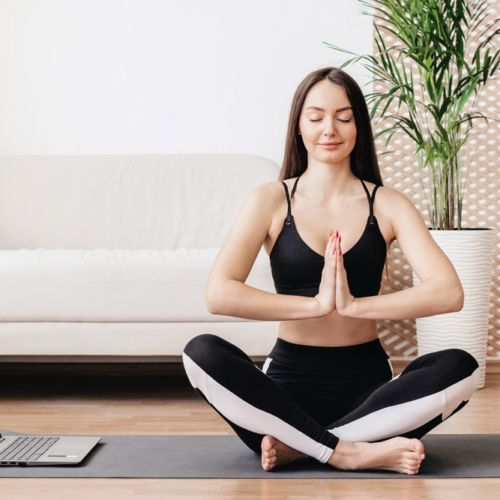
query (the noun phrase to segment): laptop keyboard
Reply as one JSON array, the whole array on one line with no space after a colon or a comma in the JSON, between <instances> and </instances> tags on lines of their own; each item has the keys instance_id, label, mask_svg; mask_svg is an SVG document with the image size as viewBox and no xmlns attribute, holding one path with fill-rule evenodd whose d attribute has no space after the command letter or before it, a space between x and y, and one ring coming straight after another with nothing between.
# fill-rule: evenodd
<instances>
[{"instance_id":1,"label":"laptop keyboard","mask_svg":"<svg viewBox=\"0 0 500 500\"><path fill-rule=\"evenodd\" d=\"M59 437L31 437L19 437L7 448L0 454L0 462L11 461L35 461L49 449L54 443L58 441Z\"/></svg>"}]
</instances>

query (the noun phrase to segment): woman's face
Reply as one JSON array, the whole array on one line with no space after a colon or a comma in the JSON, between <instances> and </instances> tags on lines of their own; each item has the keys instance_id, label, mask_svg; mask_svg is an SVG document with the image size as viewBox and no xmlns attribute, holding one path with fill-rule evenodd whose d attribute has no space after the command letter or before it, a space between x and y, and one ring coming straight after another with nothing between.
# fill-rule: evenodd
<instances>
[{"instance_id":1,"label":"woman's face","mask_svg":"<svg viewBox=\"0 0 500 500\"><path fill-rule=\"evenodd\" d=\"M349 156L355 145L357 132L352 108L344 88L327 80L322 80L311 87L306 97L299 120L299 130L308 154L320 162L332 164L340 162Z\"/></svg>"}]
</instances>

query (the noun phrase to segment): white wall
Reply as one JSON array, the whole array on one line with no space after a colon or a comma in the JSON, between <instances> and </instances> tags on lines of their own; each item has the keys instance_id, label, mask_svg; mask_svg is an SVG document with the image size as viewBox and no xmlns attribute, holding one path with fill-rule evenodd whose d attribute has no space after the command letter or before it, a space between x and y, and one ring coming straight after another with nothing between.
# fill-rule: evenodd
<instances>
[{"instance_id":1,"label":"white wall","mask_svg":"<svg viewBox=\"0 0 500 500\"><path fill-rule=\"evenodd\" d=\"M136 154L191 153L254 153L281 162L288 114L293 92L303 77L312 70L337 63L346 58L321 44L326 41L360 54L372 52L371 18L361 15L362 7L356 0L5 0L0 0L0 155ZM348 71L363 86L368 79L366 71L359 66Z\"/></svg>"}]
</instances>

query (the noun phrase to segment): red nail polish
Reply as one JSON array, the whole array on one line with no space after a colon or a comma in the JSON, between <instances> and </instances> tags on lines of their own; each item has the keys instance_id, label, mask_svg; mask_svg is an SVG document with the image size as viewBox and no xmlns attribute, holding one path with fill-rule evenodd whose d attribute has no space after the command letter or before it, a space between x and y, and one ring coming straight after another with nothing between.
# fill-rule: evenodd
<instances>
[{"instance_id":1,"label":"red nail polish","mask_svg":"<svg viewBox=\"0 0 500 500\"><path fill-rule=\"evenodd\" d=\"M342 251L343 250L339 249L339 255L342 255Z\"/></svg>"},{"instance_id":2,"label":"red nail polish","mask_svg":"<svg viewBox=\"0 0 500 500\"><path fill-rule=\"evenodd\" d=\"M330 233L330 238L332 236L333 232L333 230L331 230Z\"/></svg>"},{"instance_id":3,"label":"red nail polish","mask_svg":"<svg viewBox=\"0 0 500 500\"><path fill-rule=\"evenodd\" d=\"M336 231L336 238L339 236L338 231Z\"/></svg>"},{"instance_id":4,"label":"red nail polish","mask_svg":"<svg viewBox=\"0 0 500 500\"><path fill-rule=\"evenodd\" d=\"M341 241L341 236L339 236L339 244Z\"/></svg>"}]
</instances>

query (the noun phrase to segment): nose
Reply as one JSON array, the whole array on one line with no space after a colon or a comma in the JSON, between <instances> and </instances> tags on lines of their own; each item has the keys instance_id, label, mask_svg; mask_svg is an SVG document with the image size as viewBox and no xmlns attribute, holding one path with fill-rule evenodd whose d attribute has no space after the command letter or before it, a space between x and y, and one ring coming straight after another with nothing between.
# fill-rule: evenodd
<instances>
[{"instance_id":1,"label":"nose","mask_svg":"<svg viewBox=\"0 0 500 500\"><path fill-rule=\"evenodd\" d=\"M331 119L327 119L325 120L324 121L324 129L323 134L325 137L329 137L335 135L336 131L334 124L334 121Z\"/></svg>"}]
</instances>

